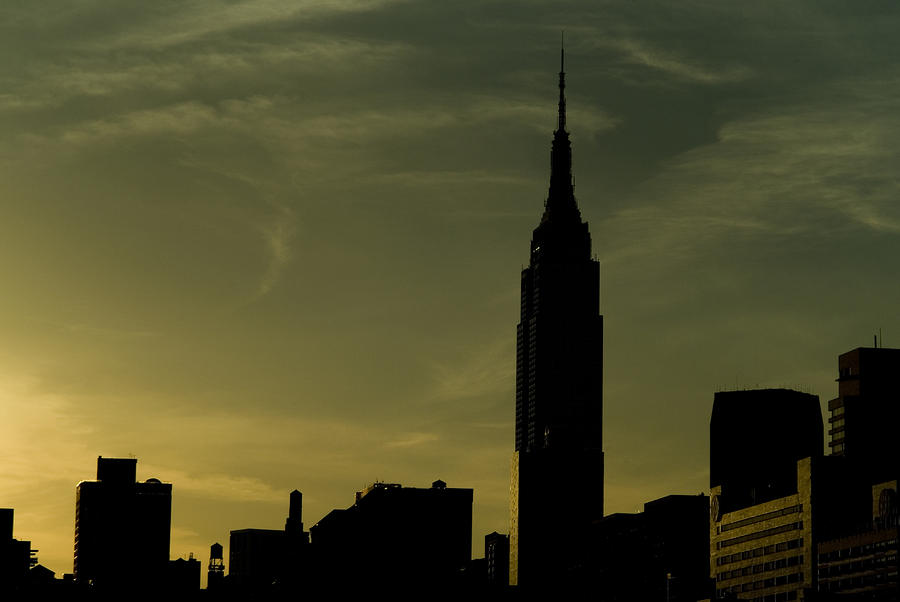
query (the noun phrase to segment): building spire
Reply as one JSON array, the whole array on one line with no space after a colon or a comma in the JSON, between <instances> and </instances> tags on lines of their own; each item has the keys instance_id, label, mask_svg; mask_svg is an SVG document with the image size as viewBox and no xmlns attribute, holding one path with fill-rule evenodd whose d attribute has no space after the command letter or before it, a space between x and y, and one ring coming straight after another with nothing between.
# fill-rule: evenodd
<instances>
[{"instance_id":1,"label":"building spire","mask_svg":"<svg viewBox=\"0 0 900 602\"><path fill-rule=\"evenodd\" d=\"M564 91L565 89L565 71L564 36L564 30L561 34L561 48L560 61L559 84L559 99L558 130L565 131L566 125L566 104Z\"/></svg>"},{"instance_id":2,"label":"building spire","mask_svg":"<svg viewBox=\"0 0 900 602\"><path fill-rule=\"evenodd\" d=\"M582 223L575 199L572 178L572 159L571 144L566 126L565 69L564 32L561 40L560 59L558 120L557 128L554 132L551 153L551 173L549 193L542 218L542 224L548 221Z\"/></svg>"}]
</instances>

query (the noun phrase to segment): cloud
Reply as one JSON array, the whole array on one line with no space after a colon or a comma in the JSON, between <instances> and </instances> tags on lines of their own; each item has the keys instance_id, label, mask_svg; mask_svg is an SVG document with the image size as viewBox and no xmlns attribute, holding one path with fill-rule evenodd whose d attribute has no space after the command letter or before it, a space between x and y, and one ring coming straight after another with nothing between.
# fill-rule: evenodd
<instances>
[{"instance_id":1,"label":"cloud","mask_svg":"<svg viewBox=\"0 0 900 602\"><path fill-rule=\"evenodd\" d=\"M258 478L240 475L220 474L211 474L197 475L175 468L150 464L142 464L141 473L158 475L161 480L175 484L178 492L183 491L198 497L242 502L269 502L278 503L284 501L284 492L273 487L268 483Z\"/></svg>"},{"instance_id":2,"label":"cloud","mask_svg":"<svg viewBox=\"0 0 900 602\"><path fill-rule=\"evenodd\" d=\"M293 212L289 208L281 206L277 208L278 214L273 223L262 227L261 230L268 254L268 264L260 282L257 293L257 297L261 297L269 293L275 285L284 268L291 258L291 248L290 244L296 230Z\"/></svg>"},{"instance_id":3,"label":"cloud","mask_svg":"<svg viewBox=\"0 0 900 602\"><path fill-rule=\"evenodd\" d=\"M439 437L433 433L408 433L397 439L385 443L385 447L390 448L403 448L418 447L431 442L438 441Z\"/></svg>"},{"instance_id":4,"label":"cloud","mask_svg":"<svg viewBox=\"0 0 900 602\"><path fill-rule=\"evenodd\" d=\"M118 142L121 137L130 136L186 135L219 122L220 118L215 107L192 101L168 106L162 108L132 111L110 118L104 118L76 125L61 131L60 141L82 145L94 144L101 141Z\"/></svg>"},{"instance_id":5,"label":"cloud","mask_svg":"<svg viewBox=\"0 0 900 602\"><path fill-rule=\"evenodd\" d=\"M357 39L317 35L285 40L281 43L265 42L253 43L225 42L151 59L139 53L112 56L107 53L76 54L59 61L44 62L36 58L24 61L18 71L7 75L13 91L0 94L0 112L26 113L44 109L50 122L60 119L59 108L86 98L98 104L105 99L127 99L128 106L149 108L163 100L198 101L198 73L202 73L205 81L218 82L227 81L232 94L245 94L251 98L259 95L261 89L269 89L280 77L290 74L299 79L320 76L324 72L338 76L352 72L350 65L375 69L397 60L412 51L407 45L395 42L369 42Z\"/></svg>"},{"instance_id":6,"label":"cloud","mask_svg":"<svg viewBox=\"0 0 900 602\"><path fill-rule=\"evenodd\" d=\"M453 361L446 361L432 364L431 369L434 386L432 393L433 400L437 402L459 401L505 393L514 379L515 367L514 356L509 355L513 347L513 342L508 336L478 346L473 345L470 351L461 352Z\"/></svg>"},{"instance_id":7,"label":"cloud","mask_svg":"<svg viewBox=\"0 0 900 602\"><path fill-rule=\"evenodd\" d=\"M894 200L900 196L900 184L890 166L900 152L900 144L890 132L900 132L894 116L900 109L900 102L862 95L838 98L823 91L821 101L768 107L759 112L723 123L715 142L675 156L635 192L636 203L617 212L607 228L613 236L605 261L619 261L637 255L670 258L698 252L737 232L760 237L786 237L808 234L823 236L852 227L888 233L900 232L900 213ZM885 96L900 85L884 85Z\"/></svg>"},{"instance_id":8,"label":"cloud","mask_svg":"<svg viewBox=\"0 0 900 602\"><path fill-rule=\"evenodd\" d=\"M700 64L706 60L697 58L689 59L669 50L655 47L647 41L630 38L620 38L618 39L603 39L602 44L606 44L625 55L625 60L632 63L648 67L680 80L684 80L708 85L739 82L751 77L752 73L749 67L741 65L716 68Z\"/></svg>"}]
</instances>

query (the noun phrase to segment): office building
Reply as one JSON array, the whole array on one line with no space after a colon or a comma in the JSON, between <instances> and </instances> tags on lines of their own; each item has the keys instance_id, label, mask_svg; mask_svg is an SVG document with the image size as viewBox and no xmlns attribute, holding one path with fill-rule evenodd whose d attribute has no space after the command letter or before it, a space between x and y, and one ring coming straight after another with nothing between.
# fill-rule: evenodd
<instances>
[{"instance_id":1,"label":"office building","mask_svg":"<svg viewBox=\"0 0 900 602\"><path fill-rule=\"evenodd\" d=\"M712 595L709 572L709 497L701 495L671 495L645 503L643 512L634 514L618 513L609 515L592 525L589 563L590 573L595 576L594 588L603 602L629 602L635 600L668 600L672 602L694 602Z\"/></svg>"},{"instance_id":2,"label":"office building","mask_svg":"<svg viewBox=\"0 0 900 602\"><path fill-rule=\"evenodd\" d=\"M710 563L711 577L715 580L716 598L722 599L730 597L761 602L780 602L790 600L809 600L814 587L814 544L812 536L813 523L812 458L805 458L795 463L797 489L795 493L737 509L724 510L722 506L723 487L719 485L711 488L710 529Z\"/></svg>"},{"instance_id":3,"label":"office building","mask_svg":"<svg viewBox=\"0 0 900 602\"><path fill-rule=\"evenodd\" d=\"M821 410L816 396L785 389L764 389L715 393L710 427L710 573L715 582L716 598L735 598L769 602L807 599L815 589L815 574L813 530L813 472L821 501L820 516L830 516L831 491L827 489L833 481L820 461L824 448Z\"/></svg>"},{"instance_id":4,"label":"office building","mask_svg":"<svg viewBox=\"0 0 900 602\"><path fill-rule=\"evenodd\" d=\"M846 457L871 475L872 482L889 480L898 478L896 455L896 443L900 413L900 349L874 348L856 348L839 356L838 397L828 402L830 445L832 454Z\"/></svg>"},{"instance_id":5,"label":"office building","mask_svg":"<svg viewBox=\"0 0 900 602\"><path fill-rule=\"evenodd\" d=\"M522 271L520 320L517 329L515 447L511 469L510 516L510 585L540 586L574 578L583 564L585 537L591 522L603 516L602 394L602 317L599 313L599 262L591 257L591 239L587 223L582 221L572 182L572 150L566 123L565 78L564 63L559 74L559 99L558 122L552 142L550 184L543 215L531 238L529 265Z\"/></svg>"},{"instance_id":6,"label":"office building","mask_svg":"<svg viewBox=\"0 0 900 602\"><path fill-rule=\"evenodd\" d=\"M900 590L898 582L898 541L900 534L898 527L897 480L872 485L871 491L872 508L871 521L866 525L854 525L855 529L838 537L822 541L817 545L818 575L817 590L821 601L833 600L900 601Z\"/></svg>"},{"instance_id":7,"label":"office building","mask_svg":"<svg viewBox=\"0 0 900 602\"><path fill-rule=\"evenodd\" d=\"M821 411L817 396L786 389L763 389L720 392L715 394L710 427L710 488L721 487L717 502L722 512L729 512L787 496L797 492L796 463L801 458L822 456L824 447Z\"/></svg>"},{"instance_id":8,"label":"office building","mask_svg":"<svg viewBox=\"0 0 900 602\"><path fill-rule=\"evenodd\" d=\"M448 488L443 481L437 480L428 488L409 488L398 484L376 483L357 493L355 502L350 508L333 510L310 529L312 550L317 562L316 576L320 583L343 587L364 583L389 583L395 588L408 588L426 585L438 586L456 581L471 559L473 489Z\"/></svg>"},{"instance_id":9,"label":"office building","mask_svg":"<svg viewBox=\"0 0 900 602\"><path fill-rule=\"evenodd\" d=\"M898 600L897 557L898 548L897 495L898 466L896 448L898 417L900 405L900 349L876 347L856 348L838 357L838 397L829 401L829 444L833 459L845 462L846 470L835 479L834 490L847 497L848 492L865 492L852 494L853 509L848 511L846 503L837 498L841 508L840 515L827 523L827 529L820 533L817 551L819 600ZM869 506L862 509L863 501Z\"/></svg>"},{"instance_id":10,"label":"office building","mask_svg":"<svg viewBox=\"0 0 900 602\"><path fill-rule=\"evenodd\" d=\"M97 480L79 482L76 491L74 570L75 581L101 589L120 589L126 587L152 588L159 587L166 582L169 554L171 519L172 485L152 478L142 482L136 482L136 459L99 458L97 465Z\"/></svg>"},{"instance_id":11,"label":"office building","mask_svg":"<svg viewBox=\"0 0 900 602\"><path fill-rule=\"evenodd\" d=\"M710 516L710 557L711 575L715 581L717 598L733 597L761 602L780 602L784 600L814 600L818 585L818 543L839 538L868 524L872 509L872 493L864 477L845 458L817 456L796 461L795 493L746 507L728 509L722 505L723 488L718 486L711 489Z\"/></svg>"}]
</instances>

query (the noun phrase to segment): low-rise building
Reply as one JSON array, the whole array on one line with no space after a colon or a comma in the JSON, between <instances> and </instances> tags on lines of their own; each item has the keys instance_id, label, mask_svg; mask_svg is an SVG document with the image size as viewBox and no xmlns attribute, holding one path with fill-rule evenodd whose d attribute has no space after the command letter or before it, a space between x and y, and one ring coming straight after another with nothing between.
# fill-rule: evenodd
<instances>
[{"instance_id":1,"label":"low-rise building","mask_svg":"<svg viewBox=\"0 0 900 602\"><path fill-rule=\"evenodd\" d=\"M621 513L611 514L594 524L590 537L589 574L596 576L596 586L600 599L609 602L641 600L667 600L671 602L692 602L710 596L708 527L709 519L709 497L701 495L671 495L645 503L643 512L631 514Z\"/></svg>"},{"instance_id":2,"label":"low-rise building","mask_svg":"<svg viewBox=\"0 0 900 602\"><path fill-rule=\"evenodd\" d=\"M321 587L345 588L373 582L389 582L400 588L422 585L438 586L458 580L471 559L473 489L448 488L445 482L438 480L429 488L408 488L397 484L377 483L356 494L356 503L348 508L333 510L310 529L311 542L318 569L315 577Z\"/></svg>"},{"instance_id":3,"label":"low-rise building","mask_svg":"<svg viewBox=\"0 0 900 602\"><path fill-rule=\"evenodd\" d=\"M898 540L900 536L896 501L897 491L897 481L876 484L872 488L873 511L871 524L855 532L821 542L817 548L818 571L818 590L821 600L844 600L895 601L900 599L900 590L898 586Z\"/></svg>"},{"instance_id":4,"label":"low-rise building","mask_svg":"<svg viewBox=\"0 0 900 602\"><path fill-rule=\"evenodd\" d=\"M718 600L733 597L761 602L779 602L791 600L807 600L814 587L815 578L812 503L812 457L797 461L797 493L729 512L721 512L720 502L721 486L712 488L710 511L710 568Z\"/></svg>"}]
</instances>

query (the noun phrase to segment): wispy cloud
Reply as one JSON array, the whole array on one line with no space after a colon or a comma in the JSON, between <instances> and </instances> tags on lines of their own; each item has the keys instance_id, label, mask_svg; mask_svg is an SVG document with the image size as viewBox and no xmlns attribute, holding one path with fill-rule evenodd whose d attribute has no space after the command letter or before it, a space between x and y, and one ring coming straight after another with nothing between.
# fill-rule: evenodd
<instances>
[{"instance_id":1,"label":"wispy cloud","mask_svg":"<svg viewBox=\"0 0 900 602\"><path fill-rule=\"evenodd\" d=\"M197 475L173 467L150 464L143 464L141 468L142 473L156 475L162 480L176 484L179 492L184 491L199 497L242 502L284 502L284 492L273 487L268 483L258 478L243 475L221 474L209 474Z\"/></svg>"},{"instance_id":2,"label":"wispy cloud","mask_svg":"<svg viewBox=\"0 0 900 602\"><path fill-rule=\"evenodd\" d=\"M114 117L95 120L66 129L61 134L61 141L80 144L94 143L105 140L116 141L124 136L169 135L184 135L219 122L221 118L214 107L197 102L192 101L177 104L162 108L133 111Z\"/></svg>"},{"instance_id":3,"label":"wispy cloud","mask_svg":"<svg viewBox=\"0 0 900 602\"><path fill-rule=\"evenodd\" d=\"M706 64L708 58L690 57L683 56L670 49L660 48L645 40L621 37L619 38L600 38L599 43L613 48L623 54L625 61L651 68L677 79L703 84L715 84L739 82L752 76L752 70L746 65L714 66Z\"/></svg>"},{"instance_id":4,"label":"wispy cloud","mask_svg":"<svg viewBox=\"0 0 900 602\"><path fill-rule=\"evenodd\" d=\"M385 443L385 447L390 448L405 448L418 447L428 443L438 441L439 437L433 433L408 433L399 438Z\"/></svg>"},{"instance_id":5,"label":"wispy cloud","mask_svg":"<svg viewBox=\"0 0 900 602\"><path fill-rule=\"evenodd\" d=\"M738 231L768 237L817 232L820 236L837 229L857 227L884 232L900 232L900 213L894 200L900 195L900 183L890 166L900 152L900 144L888 132L897 131L895 116L900 104L859 95L853 108L833 105L828 94L818 103L772 107L764 112L729 121L720 129L717 141L672 158L636 192L636 204L620 210L607 225L613 238L605 260L618 261L636 254L664 258L696 252Z\"/></svg>"},{"instance_id":6,"label":"wispy cloud","mask_svg":"<svg viewBox=\"0 0 900 602\"><path fill-rule=\"evenodd\" d=\"M261 297L269 293L277 282L284 268L291 258L291 242L296 230L294 213L287 207L279 206L277 210L277 215L273 222L260 228L261 230L268 254L268 264L259 284L257 297Z\"/></svg>"},{"instance_id":7,"label":"wispy cloud","mask_svg":"<svg viewBox=\"0 0 900 602\"><path fill-rule=\"evenodd\" d=\"M178 10L159 11L157 19L147 19L143 22L111 36L103 42L113 47L131 47L158 48L183 44L214 35L230 32L244 28L288 21L306 21L323 18L330 15L374 11L386 5L394 4L406 0L303 0L299 2L288 0L243 0L236 2L219 2L211 3L196 0L179 4Z\"/></svg>"},{"instance_id":8,"label":"wispy cloud","mask_svg":"<svg viewBox=\"0 0 900 602\"><path fill-rule=\"evenodd\" d=\"M145 105L148 110L162 99L180 97L184 103L196 98L198 72L209 80L231 80L233 93L259 94L260 88L267 88L276 75L266 78L265 73L292 73L297 78L327 71L337 75L347 72L350 65L378 68L410 53L408 46L398 42L375 43L351 38L318 36L310 38L289 39L280 44L268 43L245 44L236 42L208 46L151 60L138 53L112 57L106 52L78 54L50 64L36 59L24 63L19 71L6 75L13 85L0 96L0 112L19 112L58 108L73 100L127 97L130 107Z\"/></svg>"},{"instance_id":9,"label":"wispy cloud","mask_svg":"<svg viewBox=\"0 0 900 602\"><path fill-rule=\"evenodd\" d=\"M507 391L514 377L514 356L510 355L512 344L511 339L505 338L478 346L473 346L471 350L461 355L454 361L435 363L431 366L434 383L433 397L435 401L455 401L499 393Z\"/></svg>"}]
</instances>

